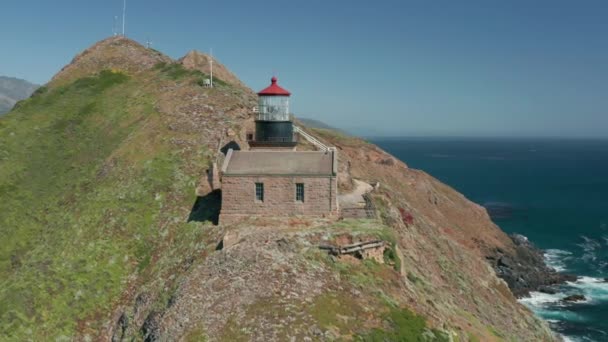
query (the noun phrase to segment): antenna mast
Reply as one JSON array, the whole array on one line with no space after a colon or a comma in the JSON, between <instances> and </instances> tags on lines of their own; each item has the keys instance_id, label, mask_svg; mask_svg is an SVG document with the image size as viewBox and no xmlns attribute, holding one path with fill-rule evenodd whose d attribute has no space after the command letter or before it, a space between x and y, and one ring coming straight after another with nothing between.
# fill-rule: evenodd
<instances>
[{"instance_id":1,"label":"antenna mast","mask_svg":"<svg viewBox=\"0 0 608 342\"><path fill-rule=\"evenodd\" d=\"M125 36L125 30L126 12L126 4L127 0L124 0L123 3L123 10L122 27L122 35Z\"/></svg>"},{"instance_id":2,"label":"antenna mast","mask_svg":"<svg viewBox=\"0 0 608 342\"><path fill-rule=\"evenodd\" d=\"M114 16L114 18L112 30L113 36L116 36L117 34L117 24L118 16Z\"/></svg>"},{"instance_id":3,"label":"antenna mast","mask_svg":"<svg viewBox=\"0 0 608 342\"><path fill-rule=\"evenodd\" d=\"M210 49L210 85L212 89L213 87L213 51L211 47Z\"/></svg>"}]
</instances>

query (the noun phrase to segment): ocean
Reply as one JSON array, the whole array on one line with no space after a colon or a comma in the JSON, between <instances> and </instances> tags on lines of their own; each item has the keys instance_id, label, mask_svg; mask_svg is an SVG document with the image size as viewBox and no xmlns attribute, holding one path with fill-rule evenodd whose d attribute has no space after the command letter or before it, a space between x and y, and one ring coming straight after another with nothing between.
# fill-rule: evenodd
<instances>
[{"instance_id":1,"label":"ocean","mask_svg":"<svg viewBox=\"0 0 608 342\"><path fill-rule=\"evenodd\" d=\"M471 200L488 208L495 222L507 233L518 233L526 236L537 246L546 251L545 255L547 264L559 271L577 275L579 280L561 286L555 295L536 293L520 301L550 323L551 327L568 341L608 341L608 284L605 280L608 276L608 140L513 139L451 138L370 138L369 140L405 162L409 167L423 170L464 194ZM569 294L583 294L587 299L582 302L565 304L560 300Z\"/></svg>"}]
</instances>

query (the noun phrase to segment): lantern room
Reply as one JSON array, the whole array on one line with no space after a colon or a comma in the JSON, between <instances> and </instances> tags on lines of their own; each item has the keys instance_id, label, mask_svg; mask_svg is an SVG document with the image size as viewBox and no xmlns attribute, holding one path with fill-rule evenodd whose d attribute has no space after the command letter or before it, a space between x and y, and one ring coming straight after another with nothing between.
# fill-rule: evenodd
<instances>
[{"instance_id":1,"label":"lantern room","mask_svg":"<svg viewBox=\"0 0 608 342\"><path fill-rule=\"evenodd\" d=\"M272 77L270 86L264 89L258 93L259 98L258 105L258 120L265 121L290 121L289 102L290 92L284 89L277 84L277 77Z\"/></svg>"},{"instance_id":2,"label":"lantern room","mask_svg":"<svg viewBox=\"0 0 608 342\"><path fill-rule=\"evenodd\" d=\"M262 90L258 94L259 98L255 123L255 139L249 142L250 147L293 148L296 144L294 133L293 124L289 108L289 101L291 93L278 85L278 81L276 77L272 77L270 86Z\"/></svg>"}]
</instances>

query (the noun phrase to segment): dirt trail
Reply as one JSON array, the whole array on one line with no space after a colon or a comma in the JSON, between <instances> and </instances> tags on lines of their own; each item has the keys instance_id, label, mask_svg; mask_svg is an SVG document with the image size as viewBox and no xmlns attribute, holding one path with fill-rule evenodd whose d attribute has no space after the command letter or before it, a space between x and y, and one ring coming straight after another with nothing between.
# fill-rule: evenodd
<instances>
[{"instance_id":1,"label":"dirt trail","mask_svg":"<svg viewBox=\"0 0 608 342\"><path fill-rule=\"evenodd\" d=\"M373 187L369 184L365 182L356 179L352 179L355 184L355 187L353 191L349 193L340 195L338 196L338 200L341 207L345 208L346 207L352 207L361 206L365 204L365 200L363 197L363 195L373 190Z\"/></svg>"}]
</instances>

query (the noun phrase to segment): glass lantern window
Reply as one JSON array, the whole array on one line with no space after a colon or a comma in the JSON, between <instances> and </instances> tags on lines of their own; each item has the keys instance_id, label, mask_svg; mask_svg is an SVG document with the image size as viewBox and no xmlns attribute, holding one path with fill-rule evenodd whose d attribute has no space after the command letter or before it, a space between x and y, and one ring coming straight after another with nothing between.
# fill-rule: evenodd
<instances>
[{"instance_id":1,"label":"glass lantern window","mask_svg":"<svg viewBox=\"0 0 608 342\"><path fill-rule=\"evenodd\" d=\"M271 121L289 121L289 97L285 96L259 96L259 103L258 120Z\"/></svg>"}]
</instances>

